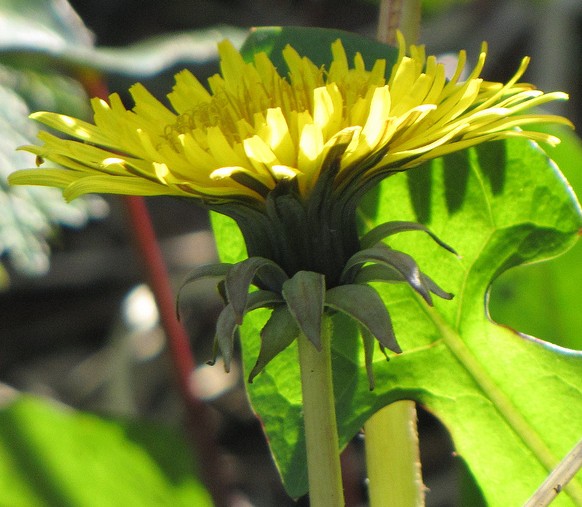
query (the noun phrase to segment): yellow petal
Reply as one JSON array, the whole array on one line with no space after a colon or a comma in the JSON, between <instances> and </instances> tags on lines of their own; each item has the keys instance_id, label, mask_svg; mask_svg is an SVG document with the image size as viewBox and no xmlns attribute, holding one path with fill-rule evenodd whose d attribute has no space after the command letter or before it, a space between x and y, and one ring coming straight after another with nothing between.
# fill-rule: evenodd
<instances>
[{"instance_id":1,"label":"yellow petal","mask_svg":"<svg viewBox=\"0 0 582 507\"><path fill-rule=\"evenodd\" d=\"M217 161L205 150L198 143L191 134L181 134L178 138L183 149L183 152L189 164L191 164L193 168L198 168L199 171L203 173L209 173L219 165Z\"/></svg>"},{"instance_id":2,"label":"yellow petal","mask_svg":"<svg viewBox=\"0 0 582 507\"><path fill-rule=\"evenodd\" d=\"M48 112L37 112L30 115L30 118L40 122L49 127L73 137L112 148L119 148L119 143L112 140L102 132L96 126L72 117L60 114Z\"/></svg>"},{"instance_id":3,"label":"yellow petal","mask_svg":"<svg viewBox=\"0 0 582 507\"><path fill-rule=\"evenodd\" d=\"M347 57L341 41L339 39L331 44L332 58L332 62L329 69L328 76L328 82L336 82L346 78L349 70Z\"/></svg>"},{"instance_id":4,"label":"yellow petal","mask_svg":"<svg viewBox=\"0 0 582 507\"><path fill-rule=\"evenodd\" d=\"M93 193L119 194L130 195L150 196L159 195L187 195L186 193L151 181L133 177L119 176L115 178L105 175L97 175L93 176L86 176L72 182L63 192L64 197L69 201L74 199L84 194Z\"/></svg>"},{"instance_id":5,"label":"yellow petal","mask_svg":"<svg viewBox=\"0 0 582 507\"><path fill-rule=\"evenodd\" d=\"M180 114L190 111L200 103L210 101L211 96L205 88L191 72L187 70L183 70L175 76L176 82L171 93L168 94L168 98L173 108Z\"/></svg>"},{"instance_id":6,"label":"yellow petal","mask_svg":"<svg viewBox=\"0 0 582 507\"><path fill-rule=\"evenodd\" d=\"M133 111L137 114L144 120L148 122L151 127L160 130L164 124L171 124L176 120L176 116L158 100L141 84L137 83L131 87L129 91L135 101L135 105Z\"/></svg>"},{"instance_id":7,"label":"yellow petal","mask_svg":"<svg viewBox=\"0 0 582 507\"><path fill-rule=\"evenodd\" d=\"M266 115L266 127L260 135L274 152L277 158L282 163L290 166L294 164L297 156L295 146L292 139L287 122L282 112L281 108L268 108Z\"/></svg>"},{"instance_id":8,"label":"yellow petal","mask_svg":"<svg viewBox=\"0 0 582 507\"><path fill-rule=\"evenodd\" d=\"M313 107L313 118L315 123L320 126L325 142L332 136L340 130L342 121L343 106L343 102L341 94L336 84L332 83L324 87L319 87L314 90Z\"/></svg>"},{"instance_id":9,"label":"yellow petal","mask_svg":"<svg viewBox=\"0 0 582 507\"><path fill-rule=\"evenodd\" d=\"M249 169L247 161L238 155L230 142L228 141L219 127L210 127L207 131L207 138L209 151L213 158L217 161L217 165L222 166L241 166Z\"/></svg>"},{"instance_id":10,"label":"yellow petal","mask_svg":"<svg viewBox=\"0 0 582 507\"><path fill-rule=\"evenodd\" d=\"M271 166L280 164L280 162L268 145L260 137L255 135L251 138L243 140L243 144L245 153L252 166L258 174L267 175L272 174L270 170Z\"/></svg>"},{"instance_id":11,"label":"yellow petal","mask_svg":"<svg viewBox=\"0 0 582 507\"><path fill-rule=\"evenodd\" d=\"M388 86L385 86L375 89L371 104L368 117L361 133L365 138L370 148L374 148L382 136L385 130L385 126L391 117L391 111L392 99L390 90Z\"/></svg>"},{"instance_id":12,"label":"yellow petal","mask_svg":"<svg viewBox=\"0 0 582 507\"><path fill-rule=\"evenodd\" d=\"M324 145L324 139L321 130L317 124L309 123L303 127L299 143L298 163L297 167L302 176L299 179L300 185L307 185L300 190L304 192L314 184L319 174L319 161Z\"/></svg>"}]
</instances>

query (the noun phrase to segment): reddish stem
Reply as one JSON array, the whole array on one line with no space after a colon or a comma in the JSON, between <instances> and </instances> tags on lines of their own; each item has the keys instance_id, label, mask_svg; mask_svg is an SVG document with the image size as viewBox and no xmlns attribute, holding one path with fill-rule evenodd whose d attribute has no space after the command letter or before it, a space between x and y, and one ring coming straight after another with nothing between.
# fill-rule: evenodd
<instances>
[{"instance_id":1,"label":"reddish stem","mask_svg":"<svg viewBox=\"0 0 582 507\"><path fill-rule=\"evenodd\" d=\"M194 361L188 337L183 327L175 316L175 306L173 293L168 280L168 274L156 238L145 202L143 197L125 196L124 200L128 211L135 240L146 269L151 287L156 299L162 325L167 334L169 348L173 359L181 393L184 399L190 404L203 405L200 401L193 397L191 386L191 377L194 367Z\"/></svg>"},{"instance_id":2,"label":"reddish stem","mask_svg":"<svg viewBox=\"0 0 582 507\"><path fill-rule=\"evenodd\" d=\"M198 460L202 477L214 500L216 506L225 505L223 489L219 487L217 453L208 407L194 394L192 373L194 368L194 360L188 336L184 328L176 318L174 297L165 264L162 256L145 202L143 197L125 196L125 200L138 250L145 265L151 287L157 303L162 325L166 333L180 391L186 410L189 435L196 447Z\"/></svg>"},{"instance_id":3,"label":"reddish stem","mask_svg":"<svg viewBox=\"0 0 582 507\"><path fill-rule=\"evenodd\" d=\"M174 365L179 389L186 411L186 419L187 433L193 444L201 477L213 498L215 506L220 507L226 505L224 488L220 488L220 479L215 435L208 408L195 394L192 374L195 366L195 361L187 333L176 317L174 296L169 280L167 269L157 241L155 232L143 197L125 196L125 201L139 253L143 261L158 308L160 319L166 335L170 352ZM107 86L99 74L89 71L79 73L79 78L90 95L106 99L108 93Z\"/></svg>"}]
</instances>

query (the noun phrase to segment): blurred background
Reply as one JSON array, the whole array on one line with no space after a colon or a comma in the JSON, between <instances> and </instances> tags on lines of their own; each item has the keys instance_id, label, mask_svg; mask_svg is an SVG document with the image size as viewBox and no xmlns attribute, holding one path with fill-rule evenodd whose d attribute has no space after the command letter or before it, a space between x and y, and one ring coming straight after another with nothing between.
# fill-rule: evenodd
<instances>
[{"instance_id":1,"label":"blurred background","mask_svg":"<svg viewBox=\"0 0 582 507\"><path fill-rule=\"evenodd\" d=\"M371 0L93 0L0 0L0 126L4 136L0 144L0 403L6 404L24 391L80 409L122 419L150 421L178 429L185 419L184 409L176 389L166 342L136 249L124 201L114 197L89 197L66 206L59 192L43 189L9 189L4 178L12 169L28 167L32 162L22 153L14 153L14 147L33 142L36 128L25 118L29 110L46 109L87 117L86 94L70 70L91 53L78 48L100 47L97 66L108 70L108 89L122 93L137 79L160 97L170 88L175 71L189 66L202 81L216 71L214 42L228 36L240 45L249 27L263 25L294 25L338 28L375 36L378 4ZM473 62L483 39L490 43L485 77L502 82L515 72L523 55L533 56L526 78L545 91L562 90L572 94L569 103L556 104L553 110L579 123L581 115L580 75L582 3L576 0L426 0L424 5L421 39L431 53L442 54L466 48ZM225 489L232 505L278 506L296 505L283 491L258 423L249 409L239 368L225 376L220 367L199 367L194 378L200 395L210 408ZM581 349L582 317L575 304L582 278L581 245L550 265L530 266L504 275L493 288L490 301L493 320L563 346ZM175 288L193 267L217 260L206 212L188 202L160 197L146 200ZM454 457L447 433L433 417L420 411L421 451L428 506L478 505L478 495L468 504L461 499L471 480ZM211 358L214 323L222 305L211 284L202 282L183 294L183 318L199 365ZM353 472L347 486L353 505L365 505L365 479L362 442L357 438L344 454L344 466ZM581 195L582 177L576 172L566 175ZM0 491L0 504L10 506L7 496Z\"/></svg>"}]
</instances>

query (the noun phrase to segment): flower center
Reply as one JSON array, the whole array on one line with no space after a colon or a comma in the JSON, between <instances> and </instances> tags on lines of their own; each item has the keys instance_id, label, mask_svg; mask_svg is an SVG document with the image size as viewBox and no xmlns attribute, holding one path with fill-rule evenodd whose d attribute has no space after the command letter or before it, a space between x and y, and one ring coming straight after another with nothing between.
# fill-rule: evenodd
<instances>
[{"instance_id":1,"label":"flower center","mask_svg":"<svg viewBox=\"0 0 582 507\"><path fill-rule=\"evenodd\" d=\"M205 134L208 128L213 127L219 127L229 143L241 142L241 136L236 122L248 120L242 116L240 111L226 95L215 95L211 101L197 104L194 108L179 115L175 123L165 127L163 137L167 140L172 143L176 136L183 134L191 134L199 138L196 133Z\"/></svg>"}]
</instances>

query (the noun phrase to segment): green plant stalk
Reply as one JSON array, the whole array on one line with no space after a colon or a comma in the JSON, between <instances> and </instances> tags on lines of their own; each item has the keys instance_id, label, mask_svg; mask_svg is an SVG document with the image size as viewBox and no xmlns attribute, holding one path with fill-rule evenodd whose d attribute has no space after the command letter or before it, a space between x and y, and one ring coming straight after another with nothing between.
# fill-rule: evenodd
<instances>
[{"instance_id":1,"label":"green plant stalk","mask_svg":"<svg viewBox=\"0 0 582 507\"><path fill-rule=\"evenodd\" d=\"M422 481L420 457L418 444L417 419L416 407L414 401L402 400L380 409L364 425L365 433L366 462L369 484L370 507L401 507L424 506L424 486ZM394 45L396 41L396 31L401 30L408 44L415 43L420 34L421 4L420 0L382 0L380 6L377 36L379 41Z\"/></svg>"},{"instance_id":2,"label":"green plant stalk","mask_svg":"<svg viewBox=\"0 0 582 507\"><path fill-rule=\"evenodd\" d=\"M424 487L422 483L416 420L416 409L414 401L403 400L385 407L373 415L364 426L365 436L366 461L369 484L369 498L371 507L408 507L424 505Z\"/></svg>"},{"instance_id":3,"label":"green plant stalk","mask_svg":"<svg viewBox=\"0 0 582 507\"><path fill-rule=\"evenodd\" d=\"M340 507L344 505L334 396L333 391L331 360L331 340L332 330L330 317L324 316L321 339L322 347L320 352L302 333L298 339L298 343L303 402L303 415L305 428L310 502L311 507Z\"/></svg>"}]
</instances>

